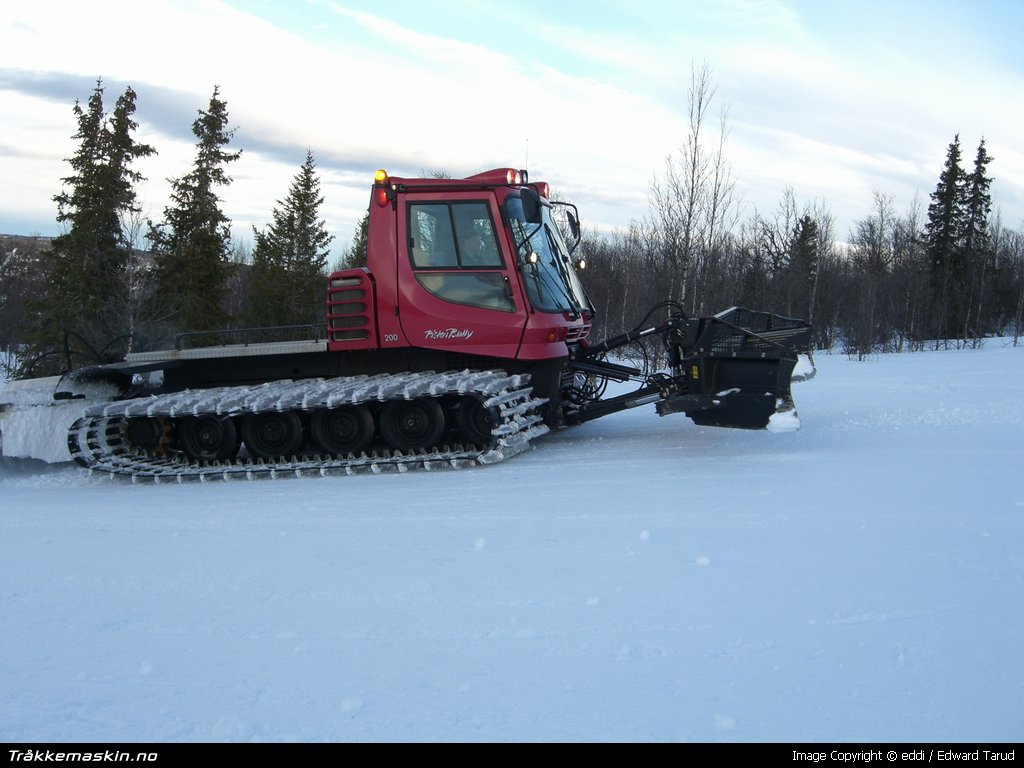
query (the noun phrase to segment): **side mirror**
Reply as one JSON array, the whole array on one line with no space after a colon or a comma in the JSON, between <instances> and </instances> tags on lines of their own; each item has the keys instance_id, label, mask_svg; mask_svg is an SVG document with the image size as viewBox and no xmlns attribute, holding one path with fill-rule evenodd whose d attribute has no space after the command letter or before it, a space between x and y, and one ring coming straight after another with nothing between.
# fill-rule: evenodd
<instances>
[{"instance_id":1,"label":"side mirror","mask_svg":"<svg viewBox=\"0 0 1024 768\"><path fill-rule=\"evenodd\" d=\"M578 220L572 211L567 211L567 217L569 225L573 238L577 240L580 238L580 228Z\"/></svg>"},{"instance_id":2,"label":"side mirror","mask_svg":"<svg viewBox=\"0 0 1024 768\"><path fill-rule=\"evenodd\" d=\"M525 187L520 190L522 204L525 218L528 223L533 224L541 224L541 204L539 195L533 188Z\"/></svg>"}]
</instances>

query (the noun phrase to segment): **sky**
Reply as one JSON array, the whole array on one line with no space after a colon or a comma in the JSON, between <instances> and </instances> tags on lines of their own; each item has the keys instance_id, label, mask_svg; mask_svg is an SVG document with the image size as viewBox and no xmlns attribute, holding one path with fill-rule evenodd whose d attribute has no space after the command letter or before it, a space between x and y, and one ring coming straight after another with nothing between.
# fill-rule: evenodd
<instances>
[{"instance_id":1,"label":"sky","mask_svg":"<svg viewBox=\"0 0 1024 768\"><path fill-rule=\"evenodd\" d=\"M858 362L841 355L816 354L817 375L792 387L801 428L782 432L699 428L681 414L661 418L650 405L542 436L525 452L498 464L466 469L336 477L152 485L112 481L72 465L0 461L0 743L52 742L318 742L831 743L853 751L883 742L967 744L1005 752L1024 741L1024 555L1024 407L1024 350L1005 339L987 339L982 349L885 355Z\"/></svg>"},{"instance_id":2,"label":"sky","mask_svg":"<svg viewBox=\"0 0 1024 768\"><path fill-rule=\"evenodd\" d=\"M602 233L621 230L650 214L650 188L686 139L690 72L706 64L716 92L704 134L712 139L726 125L725 156L738 189L740 217L773 216L788 189L800 208L823 205L833 214L838 239L873 212L875 192L889 197L898 215L929 201L953 136L960 136L964 164L969 166L983 137L990 155L995 209L1006 227L1024 227L1024 155L1018 135L1024 120L1024 67L1018 51L1024 6L1014 0L922 0L837 2L825 0L733 0L538 2L296 0L288 3L203 0L83 3L41 0L10 5L0 22L0 234L59 234L54 200L75 148L73 104L86 101L100 77L108 110L128 85L138 93L136 138L160 153L136 164L147 180L138 190L145 217L159 222L169 201L169 180L187 174L194 156L193 120L219 86L242 158L228 167L234 182L221 194L237 240L251 243L253 226L266 227L276 202L284 198L309 149L321 175L324 217L337 254L350 245L377 167L403 177L442 171L456 177L496 167L526 167L534 180L549 180L555 195L579 205L585 226Z\"/></svg>"}]
</instances>

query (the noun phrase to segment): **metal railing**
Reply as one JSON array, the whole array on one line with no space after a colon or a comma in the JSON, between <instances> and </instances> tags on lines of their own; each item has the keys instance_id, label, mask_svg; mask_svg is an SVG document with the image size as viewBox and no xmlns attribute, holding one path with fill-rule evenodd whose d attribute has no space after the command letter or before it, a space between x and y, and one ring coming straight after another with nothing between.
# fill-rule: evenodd
<instances>
[{"instance_id":1,"label":"metal railing","mask_svg":"<svg viewBox=\"0 0 1024 768\"><path fill-rule=\"evenodd\" d=\"M326 338L326 324L300 324L281 326L267 326L248 328L213 330L209 331L195 331L180 333L175 336L174 347L176 351L182 350L186 341L199 338L206 339L215 338L219 340L226 338L232 338L239 339L235 343L245 346L256 343L267 343L277 341L307 341L318 342ZM280 336L303 330L309 332L302 338L280 338ZM188 349L194 346L189 344Z\"/></svg>"}]
</instances>

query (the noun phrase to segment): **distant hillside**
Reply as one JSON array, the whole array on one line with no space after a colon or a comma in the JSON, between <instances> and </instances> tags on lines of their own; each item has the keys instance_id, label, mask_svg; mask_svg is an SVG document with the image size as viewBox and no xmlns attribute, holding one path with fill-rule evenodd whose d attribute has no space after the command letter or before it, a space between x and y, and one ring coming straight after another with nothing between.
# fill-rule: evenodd
<instances>
[{"instance_id":1,"label":"distant hillside","mask_svg":"<svg viewBox=\"0 0 1024 768\"><path fill-rule=\"evenodd\" d=\"M9 234L0 234L0 245L7 251L11 246L22 248L26 248L31 245L46 245L54 238L50 237L17 235Z\"/></svg>"}]
</instances>

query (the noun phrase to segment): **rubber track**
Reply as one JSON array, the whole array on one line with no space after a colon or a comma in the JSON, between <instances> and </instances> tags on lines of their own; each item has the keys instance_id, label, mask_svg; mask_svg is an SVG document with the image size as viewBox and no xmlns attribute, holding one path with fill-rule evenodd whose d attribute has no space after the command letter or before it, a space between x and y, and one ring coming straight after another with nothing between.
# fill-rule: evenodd
<instances>
[{"instance_id":1,"label":"rubber track","mask_svg":"<svg viewBox=\"0 0 1024 768\"><path fill-rule=\"evenodd\" d=\"M527 449L531 440L548 432L541 410L548 400L533 397L528 375L509 375L502 371L463 371L437 374L432 372L274 382L251 387L224 387L189 391L114 402L93 407L69 429L68 444L73 460L90 470L136 481L175 482L345 475L424 469L461 468L498 463ZM415 452L384 451L344 456L303 455L274 461L240 458L225 461L197 463L178 453L155 457L128 444L124 438L124 421L134 417L171 417L208 415L237 416L262 412L315 409L361 403L473 394L481 398L486 406L499 414L490 447L447 445Z\"/></svg>"}]
</instances>

